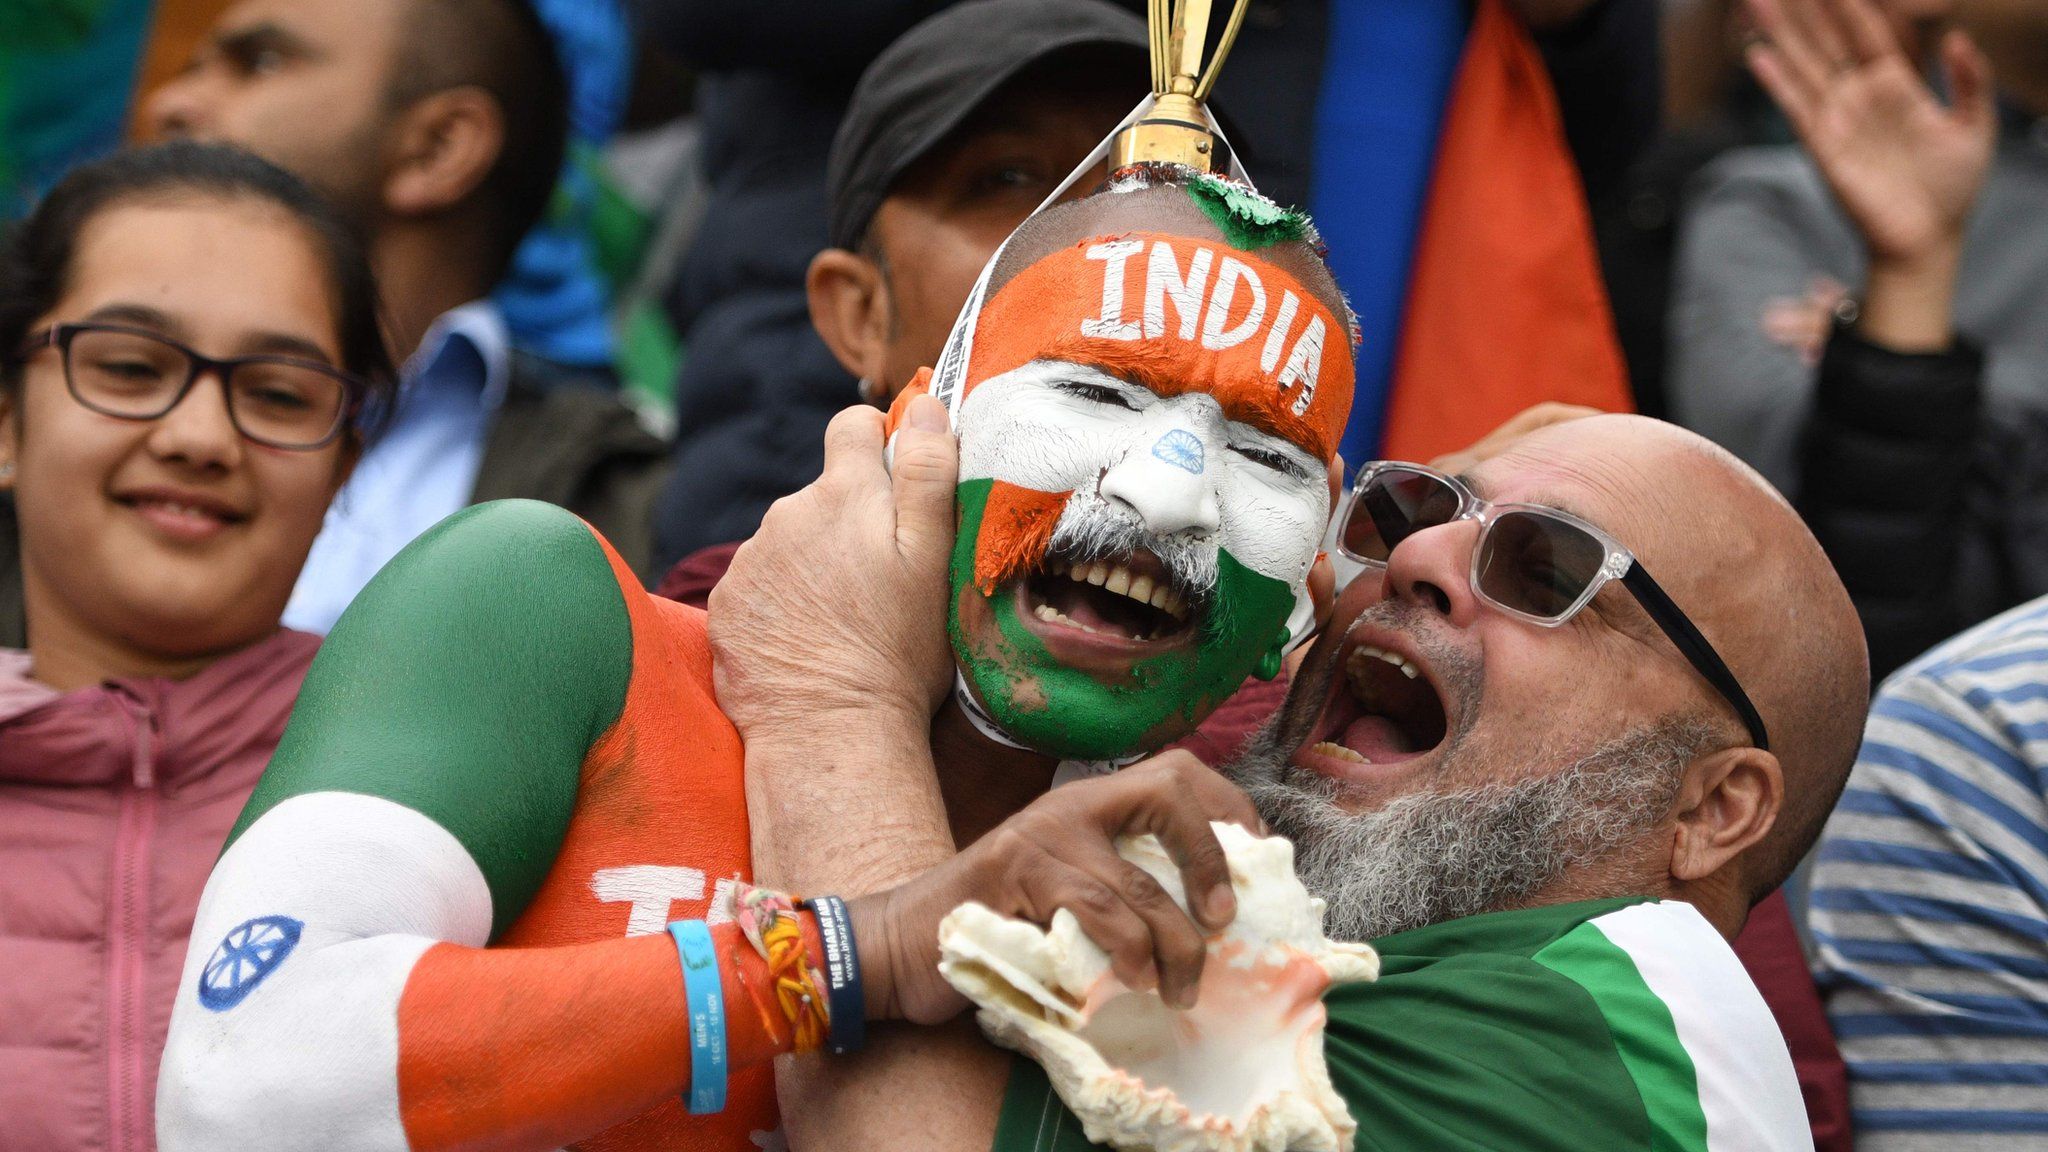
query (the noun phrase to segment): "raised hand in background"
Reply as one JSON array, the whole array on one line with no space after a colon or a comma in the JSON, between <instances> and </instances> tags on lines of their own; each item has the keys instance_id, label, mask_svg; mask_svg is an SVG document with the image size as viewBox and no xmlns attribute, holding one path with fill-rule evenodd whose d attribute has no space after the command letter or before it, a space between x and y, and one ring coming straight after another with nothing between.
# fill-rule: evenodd
<instances>
[{"instance_id":1,"label":"raised hand in background","mask_svg":"<svg viewBox=\"0 0 2048 1152\"><path fill-rule=\"evenodd\" d=\"M1866 245L1870 268L1861 311L1865 338L1902 352L1945 349L1952 341L1952 300L1964 229L1995 150L1997 126L1990 65L1965 32L1950 30L1937 47L1951 100L1943 104L1871 0L1748 0L1762 38L1748 48L1749 66L1789 119Z\"/></svg>"}]
</instances>

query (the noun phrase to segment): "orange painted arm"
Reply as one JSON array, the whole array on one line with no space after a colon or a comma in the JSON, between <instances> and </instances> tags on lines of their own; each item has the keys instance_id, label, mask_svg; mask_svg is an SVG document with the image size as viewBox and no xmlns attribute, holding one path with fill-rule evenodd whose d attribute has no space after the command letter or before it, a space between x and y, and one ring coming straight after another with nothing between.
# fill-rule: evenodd
<instances>
[{"instance_id":1,"label":"orange painted arm","mask_svg":"<svg viewBox=\"0 0 2048 1152\"><path fill-rule=\"evenodd\" d=\"M558 1148L626 1121L686 1091L692 1074L684 985L675 944L663 934L565 947L476 949L441 943L423 955L408 980L399 1007L399 1103L408 1142L415 1152L444 1149L517 1150ZM767 965L732 923L712 927L724 991L730 1071L761 1064L795 1048L790 1028L774 1002ZM824 955L813 916L803 915L807 950L814 959Z\"/></svg>"}]
</instances>

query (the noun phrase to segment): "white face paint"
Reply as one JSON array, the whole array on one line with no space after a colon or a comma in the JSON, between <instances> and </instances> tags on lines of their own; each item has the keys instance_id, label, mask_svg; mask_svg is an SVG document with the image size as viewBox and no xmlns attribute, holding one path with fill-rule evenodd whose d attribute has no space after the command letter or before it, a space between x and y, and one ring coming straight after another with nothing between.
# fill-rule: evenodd
<instances>
[{"instance_id":1,"label":"white face paint","mask_svg":"<svg viewBox=\"0 0 2048 1152\"><path fill-rule=\"evenodd\" d=\"M1229 418L1214 397L1198 392L1163 399L1149 389L1089 367L1057 361L1037 361L982 382L962 401L957 417L963 481L989 478L1041 492L1090 491L1131 509L1157 535L1181 535L1223 550L1251 571L1291 585L1303 579L1313 561L1330 510L1324 463L1296 444Z\"/></svg>"}]
</instances>

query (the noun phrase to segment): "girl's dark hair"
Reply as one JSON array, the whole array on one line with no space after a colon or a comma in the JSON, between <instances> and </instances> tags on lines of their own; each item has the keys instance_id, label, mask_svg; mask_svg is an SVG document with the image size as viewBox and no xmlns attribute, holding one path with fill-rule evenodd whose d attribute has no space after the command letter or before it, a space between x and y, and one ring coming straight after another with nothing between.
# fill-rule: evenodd
<instances>
[{"instance_id":1,"label":"girl's dark hair","mask_svg":"<svg viewBox=\"0 0 2048 1152\"><path fill-rule=\"evenodd\" d=\"M392 410L397 376L380 328L378 298L363 239L344 218L297 177L247 152L225 145L178 141L123 151L71 171L0 244L0 387L12 394L20 385L23 346L37 320L48 313L67 290L78 237L88 223L103 210L134 200L176 199L182 195L255 200L284 209L318 239L339 313L336 321L343 369L365 382L367 389L351 426L351 437L361 445Z\"/></svg>"}]
</instances>

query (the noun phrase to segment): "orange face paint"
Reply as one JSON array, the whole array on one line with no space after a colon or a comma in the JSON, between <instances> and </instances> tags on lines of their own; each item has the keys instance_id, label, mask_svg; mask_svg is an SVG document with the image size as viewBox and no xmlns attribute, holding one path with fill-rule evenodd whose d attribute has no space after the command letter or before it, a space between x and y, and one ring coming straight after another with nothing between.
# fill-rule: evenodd
<instances>
[{"instance_id":1,"label":"orange face paint","mask_svg":"<svg viewBox=\"0 0 2048 1152\"><path fill-rule=\"evenodd\" d=\"M1147 387L1164 398L1199 391L1215 397L1230 418L1293 441L1324 459L1334 453L1349 411L1354 381L1347 326L1284 269L1221 242L1135 231L1085 240L1038 260L999 289L981 310L962 395L987 380L1036 360L1061 360L1084 364Z\"/></svg>"},{"instance_id":2,"label":"orange face paint","mask_svg":"<svg viewBox=\"0 0 2048 1152\"><path fill-rule=\"evenodd\" d=\"M1071 492L1046 493L999 481L993 482L975 546L975 584L984 596L991 596L1002 582L1036 565L1043 556Z\"/></svg>"}]
</instances>

